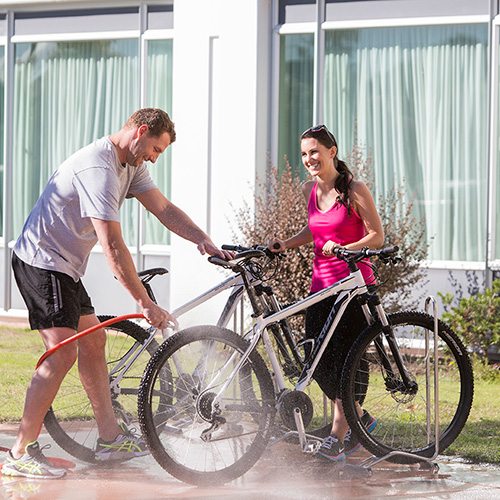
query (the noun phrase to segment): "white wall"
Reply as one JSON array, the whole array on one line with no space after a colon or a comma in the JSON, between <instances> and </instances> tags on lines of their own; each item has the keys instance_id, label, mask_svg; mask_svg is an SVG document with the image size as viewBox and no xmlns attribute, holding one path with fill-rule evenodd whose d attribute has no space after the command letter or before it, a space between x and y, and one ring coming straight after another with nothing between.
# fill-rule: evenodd
<instances>
[{"instance_id":1,"label":"white wall","mask_svg":"<svg viewBox=\"0 0 500 500\"><path fill-rule=\"evenodd\" d=\"M256 112L265 105L267 98L268 72L270 50L269 39L259 39L257 26L261 23L269 24L270 1L261 0L176 0L174 14L174 47L173 118L176 124L177 140L173 145L172 200L189 214L196 223L209 232L216 245L231 243L234 208L240 206L243 197L251 202L257 164L265 161L267 145L265 141L267 117ZM172 242L171 307L175 308L217 283L225 275L201 257L193 244L174 236ZM199 313L183 324L214 322L221 307L220 302L202 307Z\"/></svg>"}]
</instances>

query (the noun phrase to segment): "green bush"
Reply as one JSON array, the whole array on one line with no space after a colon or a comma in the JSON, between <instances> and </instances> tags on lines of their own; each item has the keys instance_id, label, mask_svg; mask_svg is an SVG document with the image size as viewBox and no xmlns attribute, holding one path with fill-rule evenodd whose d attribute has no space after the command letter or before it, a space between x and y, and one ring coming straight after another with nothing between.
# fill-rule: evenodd
<instances>
[{"instance_id":1,"label":"green bush","mask_svg":"<svg viewBox=\"0 0 500 500\"><path fill-rule=\"evenodd\" d=\"M469 297L461 298L456 306L452 307L443 314L443 318L463 340L467 346L480 355L485 356L490 346L500 346L500 280L495 280L490 288L486 288L484 292L478 293ZM453 294L439 294L445 306L449 306L453 299Z\"/></svg>"}]
</instances>

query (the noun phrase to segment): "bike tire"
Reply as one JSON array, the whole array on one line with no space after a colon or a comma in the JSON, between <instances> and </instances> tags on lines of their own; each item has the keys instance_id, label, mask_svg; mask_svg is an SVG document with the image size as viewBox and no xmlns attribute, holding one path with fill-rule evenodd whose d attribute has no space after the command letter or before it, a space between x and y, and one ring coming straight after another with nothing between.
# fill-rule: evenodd
<instances>
[{"instance_id":1,"label":"bike tire","mask_svg":"<svg viewBox=\"0 0 500 500\"><path fill-rule=\"evenodd\" d=\"M346 359L342 377L342 397L346 418L353 432L368 451L379 457L394 451L401 451L428 458L434 457L436 446L433 420L427 429L424 345L425 331L428 331L430 342L430 378L431 416L434 415L433 367L434 353L434 317L414 310L388 315L389 325L395 337L406 368L415 384L412 390L405 389L400 379L388 376L373 341L383 339L385 352L390 352L386 343L382 325L377 323L367 328L355 342ZM472 366L464 345L447 324L438 321L438 334L439 382L441 386L439 393L439 453L443 451L458 437L466 422L472 405L474 388ZM363 358L369 362L369 382L363 407L378 421L371 433L363 425L356 409L356 372ZM396 463L418 463L418 458L395 454L389 460Z\"/></svg>"},{"instance_id":2,"label":"bike tire","mask_svg":"<svg viewBox=\"0 0 500 500\"><path fill-rule=\"evenodd\" d=\"M169 473L181 481L196 485L222 484L240 477L256 463L264 451L270 436L275 414L275 397L271 376L259 353L255 349L249 356L242 368L221 396L221 413L217 416L225 421L206 440L202 439L209 429L213 411L212 398L238 360L247 350L249 343L232 331L214 326L197 326L178 332L163 343L149 362L139 391L139 419L143 435L154 458ZM165 417L165 422L159 422L157 418L158 377L165 363L172 367L172 386L168 391L175 395L168 411L164 408L161 412ZM219 378L213 383L213 374L221 371ZM209 390L212 383L216 384L213 391ZM243 384L241 378L247 378Z\"/></svg>"},{"instance_id":3,"label":"bike tire","mask_svg":"<svg viewBox=\"0 0 500 500\"><path fill-rule=\"evenodd\" d=\"M98 435L97 427L91 405L79 378L77 369L75 365L66 376L51 406L44 419L44 424L48 433L61 448L76 458L89 463L95 463L95 446ZM118 421L130 427L137 424L137 399L138 389L143 370L151 357L158 347L158 342L154 339L134 362L120 382L119 391L111 394L112 402ZM126 320L107 327L106 356L109 372L128 353L130 348L136 343L144 344L149 337L148 332L136 323ZM97 316L101 323L115 316Z\"/></svg>"}]
</instances>

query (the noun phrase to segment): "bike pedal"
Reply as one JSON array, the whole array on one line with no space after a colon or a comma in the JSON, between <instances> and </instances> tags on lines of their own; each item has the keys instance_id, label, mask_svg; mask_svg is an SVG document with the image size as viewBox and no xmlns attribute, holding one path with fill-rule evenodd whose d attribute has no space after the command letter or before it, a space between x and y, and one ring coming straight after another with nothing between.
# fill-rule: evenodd
<instances>
[{"instance_id":1,"label":"bike pedal","mask_svg":"<svg viewBox=\"0 0 500 500\"><path fill-rule=\"evenodd\" d=\"M305 444L303 448L303 452L305 453L312 454L316 454L318 451L321 445L321 441L313 440L308 440Z\"/></svg>"}]
</instances>

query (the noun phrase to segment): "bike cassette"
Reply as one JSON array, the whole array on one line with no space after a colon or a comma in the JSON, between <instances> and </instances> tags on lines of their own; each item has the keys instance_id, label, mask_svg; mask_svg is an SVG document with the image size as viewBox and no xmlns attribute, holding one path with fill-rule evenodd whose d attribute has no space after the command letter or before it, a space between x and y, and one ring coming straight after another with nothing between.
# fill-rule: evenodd
<instances>
[{"instance_id":1,"label":"bike cassette","mask_svg":"<svg viewBox=\"0 0 500 500\"><path fill-rule=\"evenodd\" d=\"M291 430L297 430L294 414L296 407L301 411L302 419L305 429L309 425L313 417L313 405L308 395L302 391L290 390L286 390L280 395L278 403L278 412L284 425Z\"/></svg>"},{"instance_id":2,"label":"bike cassette","mask_svg":"<svg viewBox=\"0 0 500 500\"><path fill-rule=\"evenodd\" d=\"M216 392L204 392L198 399L196 404L198 413L201 417L205 421L213 423L215 418L219 418L220 412L218 408L219 405L217 403L215 410L213 407L213 402L216 396ZM224 420L223 424L226 421L223 419L220 420Z\"/></svg>"}]
</instances>

